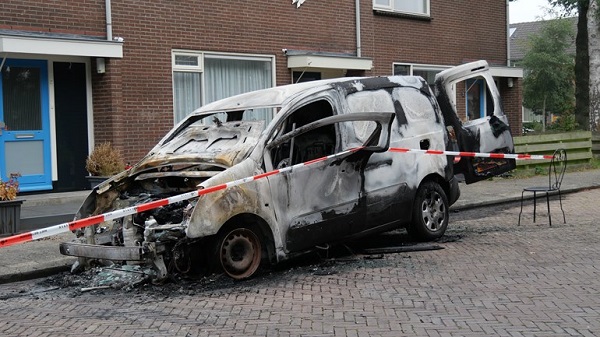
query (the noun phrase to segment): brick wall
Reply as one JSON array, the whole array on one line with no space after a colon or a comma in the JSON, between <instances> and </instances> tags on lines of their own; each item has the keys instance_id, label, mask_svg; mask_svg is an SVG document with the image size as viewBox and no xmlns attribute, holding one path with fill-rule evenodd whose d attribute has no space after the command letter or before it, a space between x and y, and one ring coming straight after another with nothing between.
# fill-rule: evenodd
<instances>
[{"instance_id":1,"label":"brick wall","mask_svg":"<svg viewBox=\"0 0 600 337\"><path fill-rule=\"evenodd\" d=\"M112 2L113 36L124 37L123 60L107 60L106 74L93 74L94 134L96 142L109 140L122 149L127 160L134 162L142 157L173 125L173 112L171 50L178 49L276 55L276 81L278 85L290 83L291 78L286 58L281 49L321 51L353 54L356 49L355 18L354 0L308 0L299 9L288 0L266 1L247 1L235 0L227 2L184 0L157 0L153 1L121 0ZM392 62L454 65L477 59L486 59L492 64L504 64L506 57L506 22L504 1L487 0L431 1L431 19L427 21L374 14L371 1L363 0L361 4L362 57L374 58L374 68L364 75L391 75ZM1 27L32 30L80 33L103 36L105 32L104 1L79 0L63 1L4 0L0 8Z\"/></svg>"},{"instance_id":2,"label":"brick wall","mask_svg":"<svg viewBox=\"0 0 600 337\"><path fill-rule=\"evenodd\" d=\"M98 74L96 70L96 62L92 62L92 94L94 98L94 114L93 118L94 128L94 140L96 144L108 141L124 153L131 151L124 127L127 123L128 117L124 112L123 105L123 101L124 94L121 67L123 60L117 59L106 59L106 72L103 74Z\"/></svg>"},{"instance_id":3,"label":"brick wall","mask_svg":"<svg viewBox=\"0 0 600 337\"><path fill-rule=\"evenodd\" d=\"M129 148L125 155L133 161L145 154L173 125L173 113L171 51L175 49L276 55L276 81L278 85L290 83L291 78L283 48L290 49L353 53L355 48L354 19L354 2L345 0L329 1L308 1L299 9L291 5L290 1L238 1L229 1L226 6L219 2L177 1L155 1L151 2L127 1L113 2L113 35L124 37L124 57L121 69L123 84L123 109L126 115L121 126L124 130L123 139Z\"/></svg>"},{"instance_id":4,"label":"brick wall","mask_svg":"<svg viewBox=\"0 0 600 337\"><path fill-rule=\"evenodd\" d=\"M446 65L455 65L475 60L484 59L495 65L506 65L506 14L504 1L487 0L483 1L473 0L462 0L460 1L431 1L431 20L426 21L409 18L373 14L370 1L363 1L363 53L375 59L375 73L389 73L393 62L401 62Z\"/></svg>"},{"instance_id":5,"label":"brick wall","mask_svg":"<svg viewBox=\"0 0 600 337\"><path fill-rule=\"evenodd\" d=\"M503 103L503 106L508 118L509 123L513 137L520 136L522 132L522 80L513 79L513 87L508 87L508 78L502 78L500 82L500 88L499 88Z\"/></svg>"},{"instance_id":6,"label":"brick wall","mask_svg":"<svg viewBox=\"0 0 600 337\"><path fill-rule=\"evenodd\" d=\"M0 29L10 29L43 32L66 33L78 34L96 36L105 36L105 12L104 1L98 0L71 0L67 1L53 0L3 0L0 4Z\"/></svg>"}]
</instances>

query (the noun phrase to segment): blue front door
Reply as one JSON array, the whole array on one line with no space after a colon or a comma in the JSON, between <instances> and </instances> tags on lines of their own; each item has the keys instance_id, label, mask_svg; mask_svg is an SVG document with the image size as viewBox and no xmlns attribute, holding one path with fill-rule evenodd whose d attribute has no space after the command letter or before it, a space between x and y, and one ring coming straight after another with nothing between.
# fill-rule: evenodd
<instances>
[{"instance_id":1,"label":"blue front door","mask_svg":"<svg viewBox=\"0 0 600 337\"><path fill-rule=\"evenodd\" d=\"M4 181L12 174L20 174L19 182L21 192L52 189L50 142L49 102L47 61L39 60L15 60L7 59L1 70L0 93L0 176Z\"/></svg>"}]
</instances>

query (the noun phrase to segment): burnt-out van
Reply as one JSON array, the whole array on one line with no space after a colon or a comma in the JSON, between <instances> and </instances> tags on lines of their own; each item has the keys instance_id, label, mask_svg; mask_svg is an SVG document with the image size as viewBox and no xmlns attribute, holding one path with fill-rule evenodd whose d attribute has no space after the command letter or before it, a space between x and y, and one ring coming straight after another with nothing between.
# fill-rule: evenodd
<instances>
[{"instance_id":1,"label":"burnt-out van","mask_svg":"<svg viewBox=\"0 0 600 337\"><path fill-rule=\"evenodd\" d=\"M155 265L158 280L167 277L171 266L187 266L176 270L185 271L193 263L223 271L230 277L241 279L251 277L262 263L276 263L325 245L398 228L405 228L414 239L424 241L439 239L448 227L448 209L460 196L456 175L460 173L470 183L514 169L514 160L465 157L458 159L451 156L390 152L389 147L410 149L513 153L513 142L497 89L484 60L445 70L438 75L434 84L426 83L421 77L403 76L334 79L287 85L243 94L207 104L194 112L176 126L137 164L94 188L75 216L79 219L212 187L250 177L255 177L196 197L155 208L86 228L78 233L81 241L60 244L62 254L86 258L119 261L140 261ZM468 115L460 116L458 88L464 89L473 82L485 90Z\"/></svg>"}]
</instances>

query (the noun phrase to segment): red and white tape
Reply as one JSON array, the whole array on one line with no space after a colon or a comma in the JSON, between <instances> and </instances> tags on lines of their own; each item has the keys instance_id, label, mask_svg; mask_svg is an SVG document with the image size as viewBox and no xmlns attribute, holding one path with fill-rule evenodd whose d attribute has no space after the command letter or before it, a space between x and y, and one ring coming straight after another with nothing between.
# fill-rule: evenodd
<instances>
[{"instance_id":1,"label":"red and white tape","mask_svg":"<svg viewBox=\"0 0 600 337\"><path fill-rule=\"evenodd\" d=\"M408 153L419 153L437 155L445 155L461 157L473 157L492 158L505 159L528 160L549 160L554 157L551 155L540 155L518 154L489 153L467 152L432 150L409 149L407 148L390 148L387 150L391 152Z\"/></svg>"},{"instance_id":2,"label":"red and white tape","mask_svg":"<svg viewBox=\"0 0 600 337\"><path fill-rule=\"evenodd\" d=\"M185 193L171 197L113 211L106 213L53 226L4 238L0 238L0 248L43 238L75 230L107 221L120 218L197 197L232 187L248 183L262 178L292 170L299 167L306 166L316 163L343 156L360 150L362 148L356 148L291 166L257 175L236 180L226 183ZM504 154L496 153L457 152L453 151L429 150L423 150L403 148L389 148L388 151L402 153L420 153L436 155L442 155L472 157L515 159L552 159L551 155Z\"/></svg>"},{"instance_id":3,"label":"red and white tape","mask_svg":"<svg viewBox=\"0 0 600 337\"><path fill-rule=\"evenodd\" d=\"M107 221L120 218L175 203L236 186L248 183L262 178L292 170L299 167L306 166L331 159L343 156L361 149L362 148L355 148L338 153L291 166L257 175L236 180L230 182L185 193L171 197L158 200L147 203L121 209L98 215L37 230L4 238L0 238L0 248L30 241L40 239L97 224Z\"/></svg>"}]
</instances>

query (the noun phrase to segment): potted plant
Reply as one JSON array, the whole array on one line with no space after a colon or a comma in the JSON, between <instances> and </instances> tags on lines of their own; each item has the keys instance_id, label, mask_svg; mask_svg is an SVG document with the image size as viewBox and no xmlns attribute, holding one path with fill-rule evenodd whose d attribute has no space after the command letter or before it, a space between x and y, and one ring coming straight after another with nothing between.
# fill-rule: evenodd
<instances>
[{"instance_id":1,"label":"potted plant","mask_svg":"<svg viewBox=\"0 0 600 337\"><path fill-rule=\"evenodd\" d=\"M21 176L19 173L11 173L8 181L3 181L0 177L0 235L7 234L13 234L17 232L20 224L20 216L21 206L24 200L16 200L19 189L19 183L17 178Z\"/></svg>"},{"instance_id":2,"label":"potted plant","mask_svg":"<svg viewBox=\"0 0 600 337\"><path fill-rule=\"evenodd\" d=\"M112 146L110 142L104 142L95 146L93 150L87 158L86 161L86 170L89 172L90 176L86 177L90 183L91 189L111 176L116 174L124 170L125 164L121 154L117 149Z\"/></svg>"}]
</instances>

